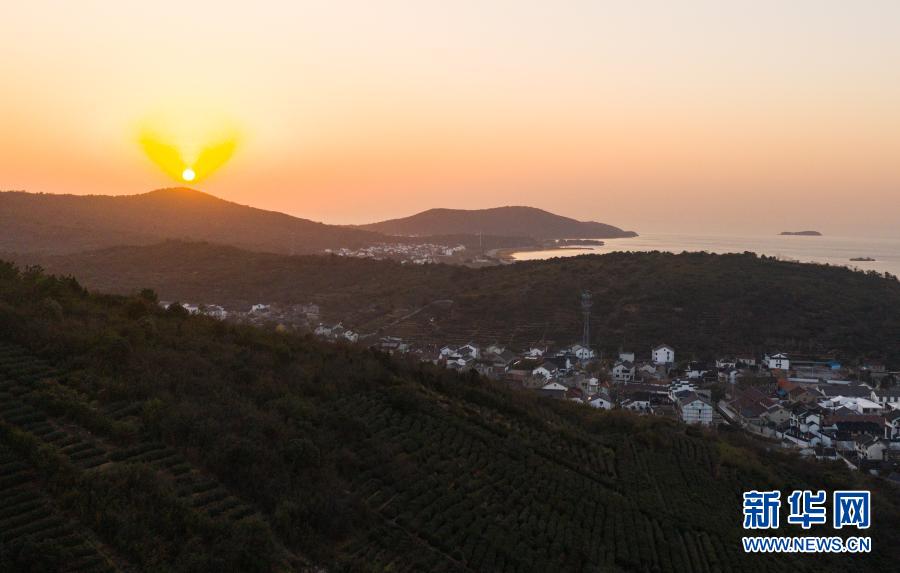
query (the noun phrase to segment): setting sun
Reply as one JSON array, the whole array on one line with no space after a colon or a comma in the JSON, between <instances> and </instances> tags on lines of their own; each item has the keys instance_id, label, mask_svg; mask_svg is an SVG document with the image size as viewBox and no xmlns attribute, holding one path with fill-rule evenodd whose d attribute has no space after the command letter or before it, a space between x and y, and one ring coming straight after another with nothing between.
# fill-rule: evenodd
<instances>
[{"instance_id":1,"label":"setting sun","mask_svg":"<svg viewBox=\"0 0 900 573\"><path fill-rule=\"evenodd\" d=\"M144 153L154 164L175 181L198 182L206 179L230 160L237 147L238 140L237 129L233 127L228 119L203 109L187 106L174 106L149 116L141 124L138 134L138 142Z\"/></svg>"}]
</instances>

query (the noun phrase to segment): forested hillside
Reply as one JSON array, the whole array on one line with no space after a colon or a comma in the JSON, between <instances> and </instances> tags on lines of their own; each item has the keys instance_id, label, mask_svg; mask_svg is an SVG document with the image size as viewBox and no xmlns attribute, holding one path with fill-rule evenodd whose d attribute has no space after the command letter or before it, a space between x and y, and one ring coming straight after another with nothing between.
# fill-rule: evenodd
<instances>
[{"instance_id":1,"label":"forested hillside","mask_svg":"<svg viewBox=\"0 0 900 573\"><path fill-rule=\"evenodd\" d=\"M744 555L740 549L741 491L754 488L873 488L873 553L852 559L854 571L889 571L900 557L895 535L900 523L897 491L838 465L814 465L750 444L738 435L709 436L662 419L610 413L506 390L483 380L416 363L405 364L375 352L191 316L179 308L160 309L151 290L125 297L89 294L76 281L1 264L0 281L0 570L9 571L285 571L321 566L337 571L845 571L847 557Z\"/></svg>"},{"instance_id":2,"label":"forested hillside","mask_svg":"<svg viewBox=\"0 0 900 573\"><path fill-rule=\"evenodd\" d=\"M202 192L185 188L170 188L134 195L113 196L91 195L86 196L9 192L0 192L0 252L65 254L125 245L147 245L170 239L208 241L255 251L287 254L320 253L325 249L358 248L385 243L416 243L429 242L452 246L460 244L476 250L516 247L532 247L539 244L529 233L507 234L486 232L481 235L452 229L422 233L420 237L396 237L348 226L330 225L230 202Z\"/></svg>"},{"instance_id":3,"label":"forested hillside","mask_svg":"<svg viewBox=\"0 0 900 573\"><path fill-rule=\"evenodd\" d=\"M255 302L320 303L326 320L341 321L364 333L372 332L435 300L453 300L449 307L434 307L394 326L388 331L415 342L464 343L469 339L513 345L549 339L568 344L581 336L579 296L583 288L593 291L593 344L611 353L622 346L642 353L662 341L675 346L683 357L711 357L721 352L763 352L775 349L834 354L848 361L871 357L896 366L900 353L900 284L897 280L836 267L785 262L751 254L735 255L644 253L619 253L530 262L480 269L441 265L407 266L390 262L331 257L283 257L203 244L172 242L144 248L119 248L64 257L20 258L24 262L37 260L54 272L75 273L90 287L126 294L149 285L165 299L216 304L245 309Z\"/></svg>"},{"instance_id":4,"label":"forested hillside","mask_svg":"<svg viewBox=\"0 0 900 573\"><path fill-rule=\"evenodd\" d=\"M211 241L259 251L282 253L313 253L328 248L348 247L355 248L386 240L384 236L376 233L334 225L329 225L234 203L191 189L173 188L135 195L117 196L86 196L0 192L0 251L52 253L66 253L122 245L145 245L168 239L181 239Z\"/></svg>"}]
</instances>

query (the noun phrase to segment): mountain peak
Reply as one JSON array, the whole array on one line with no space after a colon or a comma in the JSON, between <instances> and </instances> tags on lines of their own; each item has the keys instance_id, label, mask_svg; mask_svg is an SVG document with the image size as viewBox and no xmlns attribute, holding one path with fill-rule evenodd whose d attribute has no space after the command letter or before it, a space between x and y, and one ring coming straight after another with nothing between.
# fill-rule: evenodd
<instances>
[{"instance_id":1,"label":"mountain peak","mask_svg":"<svg viewBox=\"0 0 900 573\"><path fill-rule=\"evenodd\" d=\"M188 187L170 187L157 189L134 196L132 197L159 198L186 199L202 199L220 201L225 201L225 200L211 194Z\"/></svg>"},{"instance_id":2,"label":"mountain peak","mask_svg":"<svg viewBox=\"0 0 900 573\"><path fill-rule=\"evenodd\" d=\"M430 209L411 216L360 226L364 229L392 235L418 236L425 235L484 234L504 236L529 237L535 239L588 238L610 238L635 236L636 234L610 225L593 221L580 221L530 206L504 206L491 208L470 210L442 208Z\"/></svg>"},{"instance_id":3,"label":"mountain peak","mask_svg":"<svg viewBox=\"0 0 900 573\"><path fill-rule=\"evenodd\" d=\"M171 187L134 195L107 196L101 195L0 194L0 217L5 221L0 227L0 252L36 252L65 253L124 245L146 245L169 239L205 241L260 251L291 254L320 252L324 249L344 247L356 248L381 241L385 238L375 233L334 225L326 225L280 213L241 205L192 188Z\"/></svg>"}]
</instances>

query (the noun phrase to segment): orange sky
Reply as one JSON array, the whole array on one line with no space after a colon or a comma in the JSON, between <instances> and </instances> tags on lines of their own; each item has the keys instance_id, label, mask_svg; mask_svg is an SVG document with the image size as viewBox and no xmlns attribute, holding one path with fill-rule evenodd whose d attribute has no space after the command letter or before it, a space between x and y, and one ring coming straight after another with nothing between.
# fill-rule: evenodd
<instances>
[{"instance_id":1,"label":"orange sky","mask_svg":"<svg viewBox=\"0 0 900 573\"><path fill-rule=\"evenodd\" d=\"M0 188L50 192L132 194L174 183L144 156L137 139L148 125L180 148L202 145L226 129L240 136L231 161L196 187L227 199L328 222L363 222L404 215L435 206L470 208L525 203L583 219L590 218L645 232L732 232L768 234L783 229L815 228L834 234L899 235L900 181L900 1L793 0L649 2L523 1L254 2L251 9L224 8L221 2L31 2L10 2L0 12L0 77L6 79L0 98Z\"/></svg>"}]
</instances>

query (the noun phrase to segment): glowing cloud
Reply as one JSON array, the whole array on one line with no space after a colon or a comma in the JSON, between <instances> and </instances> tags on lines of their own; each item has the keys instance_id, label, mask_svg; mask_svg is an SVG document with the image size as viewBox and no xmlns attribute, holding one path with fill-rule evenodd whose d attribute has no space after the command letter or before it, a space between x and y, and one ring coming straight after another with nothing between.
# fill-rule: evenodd
<instances>
[{"instance_id":1,"label":"glowing cloud","mask_svg":"<svg viewBox=\"0 0 900 573\"><path fill-rule=\"evenodd\" d=\"M222 128L228 123L222 120L216 121L204 116L200 122L197 115L183 121L171 116L151 118L140 128L138 141L146 156L165 173L176 181L196 183L207 178L231 159L238 145L237 131L231 127Z\"/></svg>"}]
</instances>

